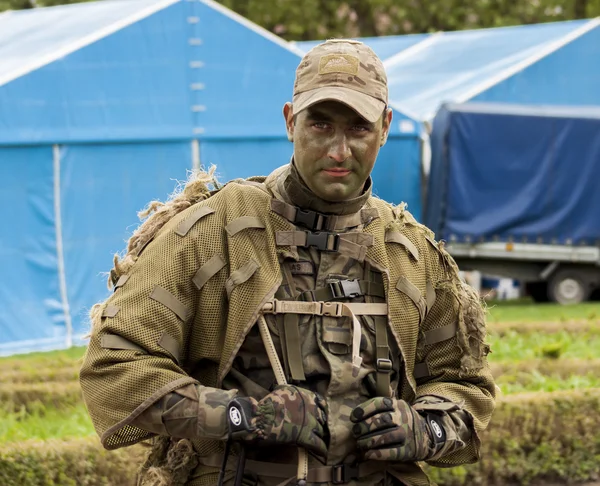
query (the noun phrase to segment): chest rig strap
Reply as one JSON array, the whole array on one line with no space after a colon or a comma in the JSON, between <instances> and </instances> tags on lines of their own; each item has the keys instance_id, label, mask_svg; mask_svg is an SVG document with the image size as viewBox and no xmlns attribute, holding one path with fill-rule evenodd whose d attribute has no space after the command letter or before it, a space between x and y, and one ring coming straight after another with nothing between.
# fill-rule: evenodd
<instances>
[{"instance_id":1,"label":"chest rig strap","mask_svg":"<svg viewBox=\"0 0 600 486\"><path fill-rule=\"evenodd\" d=\"M276 246L288 246L313 247L324 252L337 252L342 253L356 260L361 262L365 260L368 247L372 245L372 240L369 245L362 245L350 241L351 236L346 237L346 234L341 234L326 232L290 231L277 231L276 236ZM348 233L349 236L354 233Z\"/></svg>"},{"instance_id":2,"label":"chest rig strap","mask_svg":"<svg viewBox=\"0 0 600 486\"><path fill-rule=\"evenodd\" d=\"M353 326L352 357L353 373L356 377L362 363L362 358L360 354L361 328L360 322L356 316L363 315L383 316L388 314L388 307L386 303L352 303L330 302L306 302L273 300L265 304L262 309L262 313L277 314L298 314L322 316L335 317L348 317L352 319Z\"/></svg>"},{"instance_id":3,"label":"chest rig strap","mask_svg":"<svg viewBox=\"0 0 600 486\"><path fill-rule=\"evenodd\" d=\"M327 215L315 211L302 209L275 198L271 202L271 209L278 214L297 226L301 226L313 231L336 231L355 227L362 224L366 224L380 216L376 208L364 208L355 213L347 215Z\"/></svg>"},{"instance_id":4,"label":"chest rig strap","mask_svg":"<svg viewBox=\"0 0 600 486\"><path fill-rule=\"evenodd\" d=\"M349 279L347 280L338 280L331 282L326 286L300 293L296 300L307 301L329 301L339 299L349 299L364 296L372 296L385 298L385 290L383 284L378 283L366 280Z\"/></svg>"},{"instance_id":5,"label":"chest rig strap","mask_svg":"<svg viewBox=\"0 0 600 486\"><path fill-rule=\"evenodd\" d=\"M304 371L302 357L301 340L299 330L299 314L287 313L283 319L282 339L284 362L286 366L286 371L292 380L301 381L306 381ZM285 262L282 266L283 274L290 292L292 299L296 300L298 295L291 272L289 265Z\"/></svg>"},{"instance_id":6,"label":"chest rig strap","mask_svg":"<svg viewBox=\"0 0 600 486\"><path fill-rule=\"evenodd\" d=\"M375 324L375 366L376 370L375 385L376 396L386 397L389 396L391 377L391 373L393 368L393 364L390 358L390 352L388 338L387 320L379 316L375 316L373 320ZM371 279L371 264L367 261L364 266L364 279ZM365 295L365 302L372 302L371 294Z\"/></svg>"}]
</instances>

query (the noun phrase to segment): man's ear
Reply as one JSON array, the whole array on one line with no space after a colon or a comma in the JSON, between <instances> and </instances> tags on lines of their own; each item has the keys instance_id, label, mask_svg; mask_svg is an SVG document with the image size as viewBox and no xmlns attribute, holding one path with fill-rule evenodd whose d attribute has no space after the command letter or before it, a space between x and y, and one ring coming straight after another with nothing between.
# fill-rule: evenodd
<instances>
[{"instance_id":1,"label":"man's ear","mask_svg":"<svg viewBox=\"0 0 600 486\"><path fill-rule=\"evenodd\" d=\"M283 108L283 113L286 125L286 129L288 140L293 143L294 125L293 107L291 102L286 102Z\"/></svg>"},{"instance_id":2,"label":"man's ear","mask_svg":"<svg viewBox=\"0 0 600 486\"><path fill-rule=\"evenodd\" d=\"M381 136L380 145L381 148L387 141L388 136L391 125L392 119L392 109L387 109L383 116L383 128Z\"/></svg>"}]
</instances>

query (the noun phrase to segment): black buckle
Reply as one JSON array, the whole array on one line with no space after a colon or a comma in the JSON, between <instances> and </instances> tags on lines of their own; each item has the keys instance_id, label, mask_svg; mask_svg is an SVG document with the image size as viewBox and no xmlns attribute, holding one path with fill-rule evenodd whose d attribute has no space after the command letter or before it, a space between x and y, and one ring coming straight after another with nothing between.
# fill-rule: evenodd
<instances>
[{"instance_id":1,"label":"black buckle","mask_svg":"<svg viewBox=\"0 0 600 486\"><path fill-rule=\"evenodd\" d=\"M334 233L324 232L307 232L306 243L306 247L315 247L322 251L330 252L334 252L338 251L339 245L339 235ZM328 247L329 238L331 235L333 238L333 248Z\"/></svg>"},{"instance_id":2,"label":"black buckle","mask_svg":"<svg viewBox=\"0 0 600 486\"><path fill-rule=\"evenodd\" d=\"M359 282L356 278L351 280L341 280L329 283L329 285L334 299L349 298L355 298L363 295Z\"/></svg>"},{"instance_id":3,"label":"black buckle","mask_svg":"<svg viewBox=\"0 0 600 486\"><path fill-rule=\"evenodd\" d=\"M301 225L306 227L312 230L318 230L322 228L326 220L326 217L314 211L296 208L296 214L293 223ZM322 217L322 222L319 226L319 218Z\"/></svg>"},{"instance_id":4,"label":"black buckle","mask_svg":"<svg viewBox=\"0 0 600 486\"><path fill-rule=\"evenodd\" d=\"M352 480L358 479L358 467L354 465L345 464L341 464L332 466L332 484L342 484L350 482Z\"/></svg>"}]
</instances>

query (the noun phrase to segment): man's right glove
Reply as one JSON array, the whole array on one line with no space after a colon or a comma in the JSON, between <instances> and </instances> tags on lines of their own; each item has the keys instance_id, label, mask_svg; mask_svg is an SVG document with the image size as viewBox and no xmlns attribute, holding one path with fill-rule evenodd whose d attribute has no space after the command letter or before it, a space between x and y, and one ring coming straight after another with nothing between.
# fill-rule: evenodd
<instances>
[{"instance_id":1,"label":"man's right glove","mask_svg":"<svg viewBox=\"0 0 600 486\"><path fill-rule=\"evenodd\" d=\"M326 442L327 420L325 401L318 395L308 390L291 385L279 385L260 401L250 397L235 398L229 403L227 413L230 435L234 439L255 442L260 442L270 445L282 444L295 445L325 456L327 452Z\"/></svg>"}]
</instances>

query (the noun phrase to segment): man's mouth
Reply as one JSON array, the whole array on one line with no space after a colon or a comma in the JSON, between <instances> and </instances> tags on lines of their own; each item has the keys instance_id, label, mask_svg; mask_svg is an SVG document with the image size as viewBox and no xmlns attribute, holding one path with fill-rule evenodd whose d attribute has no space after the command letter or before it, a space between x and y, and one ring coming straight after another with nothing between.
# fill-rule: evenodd
<instances>
[{"instance_id":1,"label":"man's mouth","mask_svg":"<svg viewBox=\"0 0 600 486\"><path fill-rule=\"evenodd\" d=\"M349 174L352 171L348 169L338 168L331 168L327 169L324 169L324 172L329 175L335 177L342 177Z\"/></svg>"}]
</instances>

